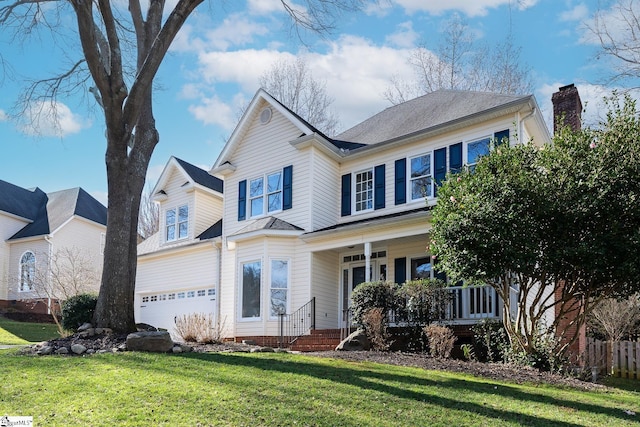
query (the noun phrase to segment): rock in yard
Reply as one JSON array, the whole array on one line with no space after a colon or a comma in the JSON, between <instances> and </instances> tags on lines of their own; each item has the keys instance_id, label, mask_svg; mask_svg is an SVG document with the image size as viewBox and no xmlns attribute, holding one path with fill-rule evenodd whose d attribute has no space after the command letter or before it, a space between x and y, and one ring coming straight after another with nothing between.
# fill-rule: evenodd
<instances>
[{"instance_id":1,"label":"rock in yard","mask_svg":"<svg viewBox=\"0 0 640 427\"><path fill-rule=\"evenodd\" d=\"M179 346L175 346L172 348L172 352L175 353L182 353L183 351L181 347Z\"/></svg>"},{"instance_id":2,"label":"rock in yard","mask_svg":"<svg viewBox=\"0 0 640 427\"><path fill-rule=\"evenodd\" d=\"M370 343L368 339L364 330L358 329L346 338L336 347L335 351L360 351L365 350L365 351L370 349Z\"/></svg>"},{"instance_id":3,"label":"rock in yard","mask_svg":"<svg viewBox=\"0 0 640 427\"><path fill-rule=\"evenodd\" d=\"M168 352L173 348L174 344L168 332L164 331L150 331L146 332L137 332L129 334L126 339L126 348L131 351L160 352Z\"/></svg>"},{"instance_id":4,"label":"rock in yard","mask_svg":"<svg viewBox=\"0 0 640 427\"><path fill-rule=\"evenodd\" d=\"M50 346L44 345L46 346L44 346L36 352L36 354L41 355L49 355L53 352L53 348Z\"/></svg>"},{"instance_id":5,"label":"rock in yard","mask_svg":"<svg viewBox=\"0 0 640 427\"><path fill-rule=\"evenodd\" d=\"M69 353L69 350L65 347L61 347L54 352L57 354L64 355Z\"/></svg>"},{"instance_id":6,"label":"rock in yard","mask_svg":"<svg viewBox=\"0 0 640 427\"><path fill-rule=\"evenodd\" d=\"M73 344L71 347L71 351L75 354L82 354L86 352L87 350L87 349L84 345L80 344Z\"/></svg>"},{"instance_id":7,"label":"rock in yard","mask_svg":"<svg viewBox=\"0 0 640 427\"><path fill-rule=\"evenodd\" d=\"M84 323L84 324L80 326L77 330L79 332L85 331L94 327L92 325L91 323Z\"/></svg>"}]
</instances>

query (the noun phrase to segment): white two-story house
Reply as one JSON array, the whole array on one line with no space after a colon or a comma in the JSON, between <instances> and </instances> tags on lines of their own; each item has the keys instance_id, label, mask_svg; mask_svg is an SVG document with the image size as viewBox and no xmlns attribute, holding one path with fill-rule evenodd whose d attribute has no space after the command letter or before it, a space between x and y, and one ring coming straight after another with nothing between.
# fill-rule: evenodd
<instances>
[{"instance_id":1,"label":"white two-story house","mask_svg":"<svg viewBox=\"0 0 640 427\"><path fill-rule=\"evenodd\" d=\"M89 292L97 293L99 289L106 227L107 208L81 188L76 188L49 193L44 192L38 188L31 190L0 180L0 307L46 314L50 309L50 303L78 293Z\"/></svg>"},{"instance_id":2,"label":"white two-story house","mask_svg":"<svg viewBox=\"0 0 640 427\"><path fill-rule=\"evenodd\" d=\"M204 313L213 316L217 315L216 295L220 287L220 275L223 196L223 182L206 171L173 156L166 165L152 192L153 200L159 204L160 212L159 231L138 245L138 260L136 286L135 318L138 323L144 323L169 330L175 337L174 325L177 318L192 313Z\"/></svg>"},{"instance_id":3,"label":"white two-story house","mask_svg":"<svg viewBox=\"0 0 640 427\"><path fill-rule=\"evenodd\" d=\"M259 90L210 171L225 182L221 244L221 266L218 293L218 316L230 325L229 337L237 340L248 339L267 344L276 344L283 329L278 313L298 313L294 318L286 317L285 334L307 333L307 329L335 330L343 326L352 290L361 282L382 279L403 283L409 279L429 277L435 275L429 251L430 210L436 202L437 186L449 172L472 165L495 144L532 140L537 144L549 143L551 138L534 97L441 90L387 109L333 138L322 134L263 90ZM458 288L453 323L473 323L480 317L500 317L500 301L491 288Z\"/></svg>"}]
</instances>

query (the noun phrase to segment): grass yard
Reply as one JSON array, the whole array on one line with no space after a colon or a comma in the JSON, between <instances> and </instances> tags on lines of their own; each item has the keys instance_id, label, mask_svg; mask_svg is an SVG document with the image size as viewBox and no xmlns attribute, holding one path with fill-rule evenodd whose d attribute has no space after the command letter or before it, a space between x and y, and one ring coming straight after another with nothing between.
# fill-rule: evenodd
<instances>
[{"instance_id":1,"label":"grass yard","mask_svg":"<svg viewBox=\"0 0 640 427\"><path fill-rule=\"evenodd\" d=\"M640 425L640 392L616 389L606 392L589 392L546 386L517 385L477 378L467 375L369 363L359 363L291 354L257 353L233 353L162 355L130 352L79 357L31 357L15 355L15 350L0 351L0 413L11 415L34 416L34 425L52 425L193 426L199 425L260 426L483 426L619 426ZM624 410L634 411L637 415L627 415Z\"/></svg>"},{"instance_id":2,"label":"grass yard","mask_svg":"<svg viewBox=\"0 0 640 427\"><path fill-rule=\"evenodd\" d=\"M45 341L59 336L55 324L19 322L7 319L0 316L0 345L19 345Z\"/></svg>"}]
</instances>

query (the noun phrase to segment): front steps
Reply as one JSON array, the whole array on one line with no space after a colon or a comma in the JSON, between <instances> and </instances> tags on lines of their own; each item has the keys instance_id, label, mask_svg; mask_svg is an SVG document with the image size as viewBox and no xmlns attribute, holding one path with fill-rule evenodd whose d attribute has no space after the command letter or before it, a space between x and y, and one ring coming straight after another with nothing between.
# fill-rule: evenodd
<instances>
[{"instance_id":1,"label":"front steps","mask_svg":"<svg viewBox=\"0 0 640 427\"><path fill-rule=\"evenodd\" d=\"M290 346L290 350L304 352L329 351L334 350L337 345L341 342L340 335L340 329L322 329L324 330L313 329L309 335L304 335L295 340L295 342Z\"/></svg>"}]
</instances>

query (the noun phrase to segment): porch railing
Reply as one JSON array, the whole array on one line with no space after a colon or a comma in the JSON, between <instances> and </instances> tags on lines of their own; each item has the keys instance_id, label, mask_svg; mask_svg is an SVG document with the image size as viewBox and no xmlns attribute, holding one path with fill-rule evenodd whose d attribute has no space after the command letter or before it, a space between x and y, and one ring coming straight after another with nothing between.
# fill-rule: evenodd
<instances>
[{"instance_id":1,"label":"porch railing","mask_svg":"<svg viewBox=\"0 0 640 427\"><path fill-rule=\"evenodd\" d=\"M352 321L352 312L351 308L346 308L342 310L342 318L340 322L340 337L341 341L348 337L351 333Z\"/></svg>"},{"instance_id":2,"label":"porch railing","mask_svg":"<svg viewBox=\"0 0 640 427\"><path fill-rule=\"evenodd\" d=\"M291 314L281 313L279 315L279 347L283 348L288 347L296 341L300 336L304 335L309 331L315 329L315 296L312 299L297 310Z\"/></svg>"}]
</instances>

